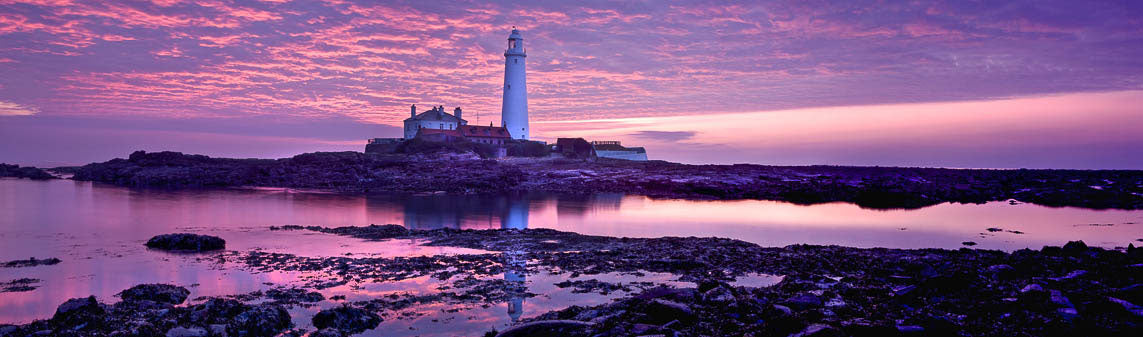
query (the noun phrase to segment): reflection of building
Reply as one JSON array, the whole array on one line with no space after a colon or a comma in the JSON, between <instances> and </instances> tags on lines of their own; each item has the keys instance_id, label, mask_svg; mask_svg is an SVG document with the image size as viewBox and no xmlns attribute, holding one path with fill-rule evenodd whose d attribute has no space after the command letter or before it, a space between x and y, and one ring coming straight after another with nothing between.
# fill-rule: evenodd
<instances>
[{"instance_id":1,"label":"reflection of building","mask_svg":"<svg viewBox=\"0 0 1143 337\"><path fill-rule=\"evenodd\" d=\"M368 198L371 208L388 208L397 210L401 215L401 224L410 229L429 229L446 228L463 229L528 228L529 208L535 198L517 195L512 196L504 195L499 196L479 195L432 195L428 196L378 196Z\"/></svg>"}]
</instances>

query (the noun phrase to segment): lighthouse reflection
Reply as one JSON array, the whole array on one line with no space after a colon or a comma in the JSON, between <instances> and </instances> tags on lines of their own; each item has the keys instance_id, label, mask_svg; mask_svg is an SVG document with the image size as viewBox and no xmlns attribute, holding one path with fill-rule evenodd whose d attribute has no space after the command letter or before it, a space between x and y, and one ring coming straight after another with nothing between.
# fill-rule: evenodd
<instances>
[{"instance_id":1,"label":"lighthouse reflection","mask_svg":"<svg viewBox=\"0 0 1143 337\"><path fill-rule=\"evenodd\" d=\"M378 204L399 203L403 211L403 226L412 229L434 229L443 228L466 229L527 229L529 224L530 207L543 208L551 202L552 198L540 196L513 196L509 195L492 197L452 196L414 196L402 199L379 199L371 200L372 206L383 206ZM505 290L507 297L507 314L513 323L518 322L523 315L524 295L527 291L526 274L527 252L521 249L503 251Z\"/></svg>"}]
</instances>

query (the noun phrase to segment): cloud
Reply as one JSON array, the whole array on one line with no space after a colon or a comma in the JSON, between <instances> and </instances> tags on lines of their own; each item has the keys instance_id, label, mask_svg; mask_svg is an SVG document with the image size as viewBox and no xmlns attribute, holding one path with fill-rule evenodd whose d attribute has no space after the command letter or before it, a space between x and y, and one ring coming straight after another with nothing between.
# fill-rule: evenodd
<instances>
[{"instance_id":1,"label":"cloud","mask_svg":"<svg viewBox=\"0 0 1143 337\"><path fill-rule=\"evenodd\" d=\"M522 6L503 0L475 6L450 2L294 1L229 2L164 0L152 2L25 2L1 6L0 39L4 40L0 71L0 99L35 103L42 114L160 118L203 118L269 115L303 118L348 118L371 123L399 124L409 104L460 106L491 120L498 120L505 40L510 26L521 26L526 40L530 114L534 121L584 120L623 117L691 115L832 106L974 100L1063 93L1143 89L1143 44L1139 43L1141 8L1109 2L1053 0L971 4L957 1L864 3L838 0L808 5L798 0L726 5L701 3L623 5L540 2Z\"/></svg>"},{"instance_id":2,"label":"cloud","mask_svg":"<svg viewBox=\"0 0 1143 337\"><path fill-rule=\"evenodd\" d=\"M691 139L697 134L693 131L647 131L640 131L629 134L629 136L665 142L678 142Z\"/></svg>"},{"instance_id":3,"label":"cloud","mask_svg":"<svg viewBox=\"0 0 1143 337\"><path fill-rule=\"evenodd\" d=\"M5 101L0 101L0 116L23 116L34 115L39 113L39 109L29 106L14 103Z\"/></svg>"}]
</instances>

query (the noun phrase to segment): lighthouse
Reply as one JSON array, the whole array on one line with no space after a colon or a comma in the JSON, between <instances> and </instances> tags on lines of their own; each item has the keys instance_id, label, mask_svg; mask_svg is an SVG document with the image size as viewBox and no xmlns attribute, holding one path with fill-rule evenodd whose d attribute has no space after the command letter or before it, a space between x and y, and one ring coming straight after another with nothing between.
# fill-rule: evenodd
<instances>
[{"instance_id":1,"label":"lighthouse","mask_svg":"<svg viewBox=\"0 0 1143 337\"><path fill-rule=\"evenodd\" d=\"M507 129L512 138L525 140L529 139L528 112L525 66L526 55L520 31L514 27L508 39L508 46L504 54L506 61L504 80L502 110L502 126Z\"/></svg>"}]
</instances>

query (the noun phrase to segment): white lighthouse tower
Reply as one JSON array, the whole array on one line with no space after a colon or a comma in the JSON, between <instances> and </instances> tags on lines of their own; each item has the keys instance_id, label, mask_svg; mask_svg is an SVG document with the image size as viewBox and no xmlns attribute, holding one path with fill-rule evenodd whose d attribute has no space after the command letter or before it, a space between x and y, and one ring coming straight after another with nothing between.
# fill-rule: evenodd
<instances>
[{"instance_id":1,"label":"white lighthouse tower","mask_svg":"<svg viewBox=\"0 0 1143 337\"><path fill-rule=\"evenodd\" d=\"M513 139L529 140L528 111L525 66L525 60L526 56L522 37L519 31L514 27L508 39L508 47L505 52L506 63L504 81L502 111L502 126L506 128Z\"/></svg>"}]
</instances>

